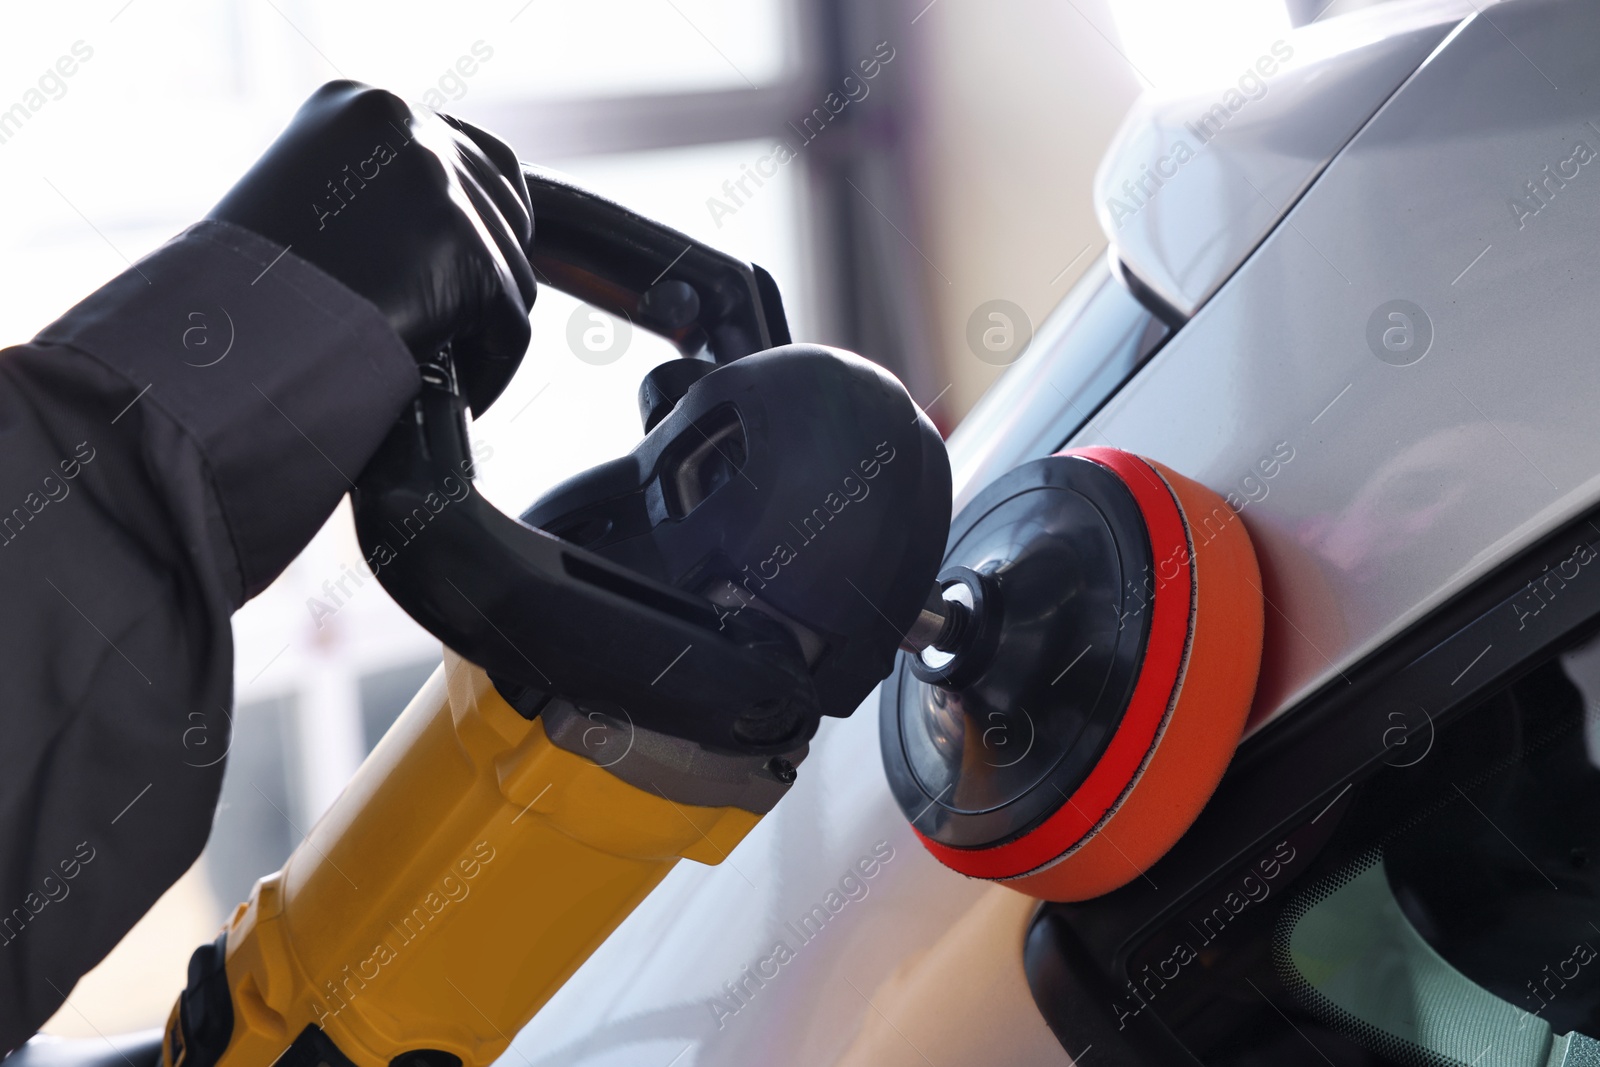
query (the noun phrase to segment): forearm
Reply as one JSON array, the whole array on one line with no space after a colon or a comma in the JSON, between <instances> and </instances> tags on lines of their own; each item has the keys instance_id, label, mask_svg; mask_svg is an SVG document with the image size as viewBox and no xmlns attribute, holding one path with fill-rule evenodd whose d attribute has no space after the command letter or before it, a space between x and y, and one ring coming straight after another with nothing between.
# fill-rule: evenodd
<instances>
[{"instance_id":1,"label":"forearm","mask_svg":"<svg viewBox=\"0 0 1600 1067\"><path fill-rule=\"evenodd\" d=\"M224 765L198 766L184 734L201 720L223 752L233 685L228 615L273 579L318 529L417 387L415 362L374 307L290 253L223 223L196 227L94 294L27 345L0 353L0 583L0 671L8 679L7 740L0 748L0 1050L24 1041L200 851L208 831Z\"/></svg>"}]
</instances>

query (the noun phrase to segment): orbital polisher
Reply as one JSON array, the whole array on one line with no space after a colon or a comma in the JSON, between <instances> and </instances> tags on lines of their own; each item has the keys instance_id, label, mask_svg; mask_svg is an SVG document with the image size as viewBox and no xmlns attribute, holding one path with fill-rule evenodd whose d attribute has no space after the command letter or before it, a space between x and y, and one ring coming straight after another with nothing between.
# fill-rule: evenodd
<instances>
[{"instance_id":1,"label":"orbital polisher","mask_svg":"<svg viewBox=\"0 0 1600 1067\"><path fill-rule=\"evenodd\" d=\"M631 453L561 483L516 520L473 490L464 403L447 350L424 370L422 391L358 481L353 497L358 537L390 596L447 648L443 662L280 871L259 881L214 942L198 948L162 1038L165 1067L481 1067L501 1056L516 1033L681 858L719 863L793 784L822 717L849 715L886 676L881 730L891 788L927 847L954 870L1060 900L1106 892L1155 861L1198 813L1238 742L1262 641L1259 578L1244 526L1209 489L1128 454L1100 448L1043 459L1000 478L950 525L951 473L940 435L891 374L847 352L790 342L778 291L769 275L546 173L528 171L538 228L531 261L548 284L670 339L683 357L651 370L638 394L645 435ZM380 547L420 511L427 532L399 554ZM455 484L449 509L430 503Z\"/></svg>"},{"instance_id":2,"label":"orbital polisher","mask_svg":"<svg viewBox=\"0 0 1600 1067\"><path fill-rule=\"evenodd\" d=\"M669 339L683 357L651 370L638 392L645 435L631 453L561 483L517 520L500 512L473 488L465 403L447 350L423 368L423 388L359 478L351 499L363 552L392 599L445 645L444 661L278 872L261 879L215 941L198 948L162 1038L164 1067L480 1067L494 1061L537 1010L682 857L718 864L793 784L822 716L848 716L888 672L935 575L951 508L949 461L937 431L892 375L849 352L791 343L777 287L767 274L554 176L530 168L527 180L538 225L530 260L545 283ZM400 529L424 529L399 552L387 549Z\"/></svg>"},{"instance_id":3,"label":"orbital polisher","mask_svg":"<svg viewBox=\"0 0 1600 1067\"><path fill-rule=\"evenodd\" d=\"M1114 448L1082 448L1024 464L989 485L955 518L936 592L920 615L914 639L881 696L880 737L890 787L920 840L943 864L970 877L1001 881L1026 894L1053 901L1087 900L1122 886L1152 866L1192 824L1220 780L1244 729L1258 674L1263 636L1263 596L1257 560L1242 521L1215 492L1167 467Z\"/></svg>"}]
</instances>

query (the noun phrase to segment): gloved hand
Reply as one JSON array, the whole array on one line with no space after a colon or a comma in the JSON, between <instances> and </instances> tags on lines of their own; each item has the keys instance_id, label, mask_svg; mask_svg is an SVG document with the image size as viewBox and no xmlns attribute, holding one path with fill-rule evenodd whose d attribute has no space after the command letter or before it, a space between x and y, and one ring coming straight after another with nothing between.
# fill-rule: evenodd
<instances>
[{"instance_id":1,"label":"gloved hand","mask_svg":"<svg viewBox=\"0 0 1600 1067\"><path fill-rule=\"evenodd\" d=\"M259 161L207 216L238 225L292 250L377 306L420 362L430 360L446 342L452 345L459 383L476 416L501 393L522 358L530 336L528 314L535 297L535 279L526 254L534 235L531 205L521 167L508 145L460 120L412 108L392 93L348 81L335 81L316 91Z\"/></svg>"}]
</instances>

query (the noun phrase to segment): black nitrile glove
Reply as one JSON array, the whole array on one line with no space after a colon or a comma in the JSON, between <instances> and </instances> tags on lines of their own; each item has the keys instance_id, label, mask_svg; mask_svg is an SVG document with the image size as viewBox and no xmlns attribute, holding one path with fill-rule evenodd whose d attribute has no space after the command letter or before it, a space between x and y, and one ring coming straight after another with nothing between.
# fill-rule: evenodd
<instances>
[{"instance_id":1,"label":"black nitrile glove","mask_svg":"<svg viewBox=\"0 0 1600 1067\"><path fill-rule=\"evenodd\" d=\"M492 403L515 372L530 338L528 315L535 296L535 279L526 254L534 236L531 206L521 167L508 145L461 121L412 108L394 94L350 81L336 81L317 90L263 156L208 215L239 226L290 249L377 306L420 362L431 360L442 346L451 345L460 386L476 416Z\"/></svg>"}]
</instances>

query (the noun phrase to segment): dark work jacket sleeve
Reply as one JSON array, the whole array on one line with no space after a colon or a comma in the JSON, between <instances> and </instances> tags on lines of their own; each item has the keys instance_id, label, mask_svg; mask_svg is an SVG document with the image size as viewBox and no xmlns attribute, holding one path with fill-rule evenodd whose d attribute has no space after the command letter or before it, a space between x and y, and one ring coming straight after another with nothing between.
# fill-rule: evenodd
<instances>
[{"instance_id":1,"label":"dark work jacket sleeve","mask_svg":"<svg viewBox=\"0 0 1600 1067\"><path fill-rule=\"evenodd\" d=\"M229 615L279 574L324 522L420 384L413 358L374 306L286 250L229 224L207 221L190 229L95 293L27 344L0 352L0 736L0 1051L24 1042L200 852L210 830L228 745L233 670Z\"/></svg>"}]
</instances>

